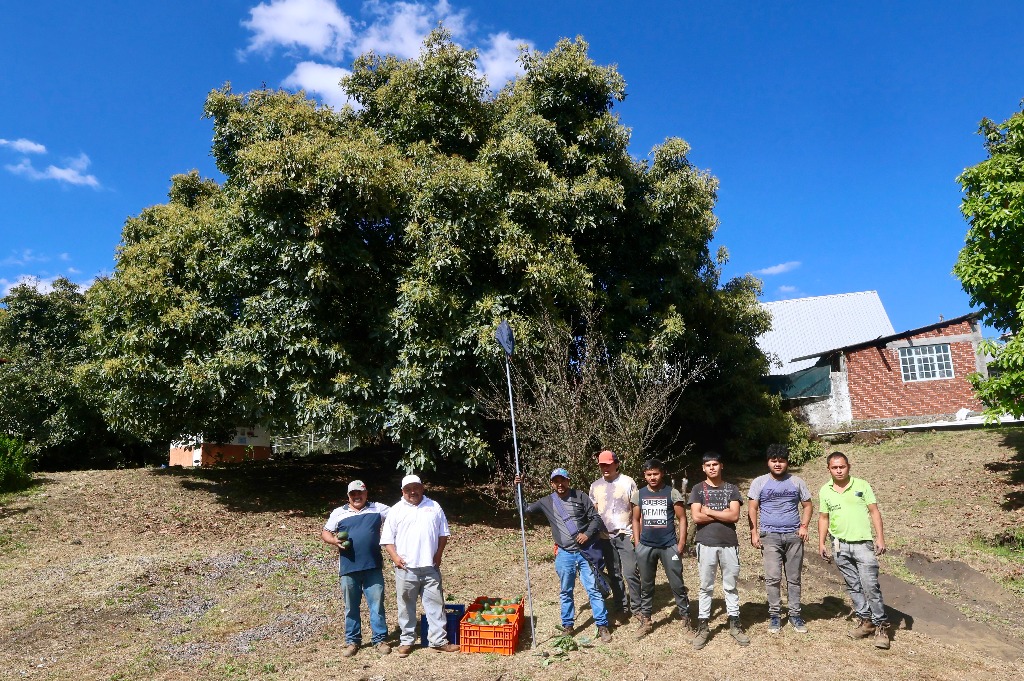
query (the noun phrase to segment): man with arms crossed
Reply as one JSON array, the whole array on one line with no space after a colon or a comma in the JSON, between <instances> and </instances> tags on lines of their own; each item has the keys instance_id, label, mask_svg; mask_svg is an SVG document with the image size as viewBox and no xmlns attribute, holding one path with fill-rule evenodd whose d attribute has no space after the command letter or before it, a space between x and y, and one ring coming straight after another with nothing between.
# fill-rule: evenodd
<instances>
[{"instance_id":1,"label":"man with arms crossed","mask_svg":"<svg viewBox=\"0 0 1024 681\"><path fill-rule=\"evenodd\" d=\"M827 463L832 480L821 487L819 497L819 517L818 521L819 553L824 560L832 562L825 541L831 540L836 567L844 578L858 624L848 634L851 638L858 639L874 636L874 646L881 649L890 649L889 628L878 578L879 572L878 557L886 551L882 519L872 488L865 480L850 476L851 466L846 455L837 451L829 455Z\"/></svg>"},{"instance_id":2,"label":"man with arms crossed","mask_svg":"<svg viewBox=\"0 0 1024 681\"><path fill-rule=\"evenodd\" d=\"M458 652L459 646L448 642L441 575L439 569L450 532L444 512L438 504L424 495L424 486L417 475L406 475L402 481L402 499L390 509L382 529L380 542L395 565L395 581L400 631L399 657L407 657L412 651L415 638L416 610L417 599L421 598L428 623L429 647L436 652Z\"/></svg>"},{"instance_id":3,"label":"man with arms crossed","mask_svg":"<svg viewBox=\"0 0 1024 681\"><path fill-rule=\"evenodd\" d=\"M380 544L381 527L389 509L387 505L367 501L367 486L360 480L353 480L348 486L349 503L337 508L331 513L322 530L322 541L339 548L339 571L345 611L345 631L346 647L342 654L346 658L355 655L362 642L360 603L364 595L369 611L372 634L371 642L381 656L392 652L386 641L387 629L383 599L384 582ZM340 530L348 533L347 541L335 536Z\"/></svg>"},{"instance_id":4,"label":"man with arms crossed","mask_svg":"<svg viewBox=\"0 0 1024 681\"><path fill-rule=\"evenodd\" d=\"M723 480L721 457L715 452L708 452L703 455L702 469L707 479L692 488L689 499L692 519L697 525L695 536L700 581L698 627L693 642L694 649L701 649L706 645L710 635L709 624L716 571L721 566L722 584L729 623L729 633L741 647L749 645L750 640L743 630L740 620L738 588L736 584L740 569L737 534L735 524L739 518L742 498L737 487Z\"/></svg>"},{"instance_id":5,"label":"man with arms crossed","mask_svg":"<svg viewBox=\"0 0 1024 681\"><path fill-rule=\"evenodd\" d=\"M632 514L630 499L637 490L636 482L629 476L619 473L619 457L609 449L599 453L598 463L602 476L590 485L589 496L604 524L608 536L604 545L614 608L618 608L612 614L619 617L622 623L628 622L629 612L641 622L640 607L640 579L638 575L633 539Z\"/></svg>"},{"instance_id":6,"label":"man with arms crossed","mask_svg":"<svg viewBox=\"0 0 1024 681\"><path fill-rule=\"evenodd\" d=\"M769 473L754 479L748 493L748 514L751 531L751 544L762 551L766 590L769 609L769 633L779 633L781 626L781 580L784 568L788 589L788 619L795 632L806 633L807 629L801 615L801 575L805 543L808 536L808 528L812 512L811 494L804 480L788 473L789 455L785 445L773 445L768 448L767 461Z\"/></svg>"}]
</instances>

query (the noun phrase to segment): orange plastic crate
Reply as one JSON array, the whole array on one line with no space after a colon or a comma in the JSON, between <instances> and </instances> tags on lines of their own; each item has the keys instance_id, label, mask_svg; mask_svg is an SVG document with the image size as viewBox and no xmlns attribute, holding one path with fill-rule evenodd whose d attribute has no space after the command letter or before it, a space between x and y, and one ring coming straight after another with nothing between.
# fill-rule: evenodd
<instances>
[{"instance_id":1,"label":"orange plastic crate","mask_svg":"<svg viewBox=\"0 0 1024 681\"><path fill-rule=\"evenodd\" d=\"M466 621L471 616L469 612L460 623L460 647L463 652L478 653L494 653L504 655L514 655L517 646L520 632L520 618L516 617L512 623L496 626L471 624Z\"/></svg>"}]
</instances>

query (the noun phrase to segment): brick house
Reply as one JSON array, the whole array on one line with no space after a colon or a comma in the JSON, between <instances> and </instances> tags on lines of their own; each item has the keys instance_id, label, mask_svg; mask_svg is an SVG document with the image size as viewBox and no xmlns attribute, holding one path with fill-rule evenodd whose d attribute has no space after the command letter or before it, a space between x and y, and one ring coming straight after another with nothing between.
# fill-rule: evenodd
<instances>
[{"instance_id":1,"label":"brick house","mask_svg":"<svg viewBox=\"0 0 1024 681\"><path fill-rule=\"evenodd\" d=\"M966 376L974 372L986 373L985 363L978 353L978 343L982 340L976 312L899 333L891 333L853 342L845 341L815 351L780 359L782 363L780 373L767 379L771 389L780 394L789 408L798 412L817 432L830 430L844 423L911 419L917 421L947 418L962 409L979 412L983 407L974 395ZM784 374L786 364L802 367Z\"/></svg>"}]
</instances>

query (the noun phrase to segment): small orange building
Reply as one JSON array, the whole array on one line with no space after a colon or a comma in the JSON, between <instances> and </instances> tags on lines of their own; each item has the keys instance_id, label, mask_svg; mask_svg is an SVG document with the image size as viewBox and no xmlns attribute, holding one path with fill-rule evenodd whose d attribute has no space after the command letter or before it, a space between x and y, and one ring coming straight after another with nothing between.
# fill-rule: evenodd
<instances>
[{"instance_id":1,"label":"small orange building","mask_svg":"<svg viewBox=\"0 0 1024 681\"><path fill-rule=\"evenodd\" d=\"M225 443L203 442L197 437L171 443L169 455L169 465L173 466L192 467L207 466L253 460L268 460L272 452L270 438L261 427L236 427L232 441Z\"/></svg>"}]
</instances>

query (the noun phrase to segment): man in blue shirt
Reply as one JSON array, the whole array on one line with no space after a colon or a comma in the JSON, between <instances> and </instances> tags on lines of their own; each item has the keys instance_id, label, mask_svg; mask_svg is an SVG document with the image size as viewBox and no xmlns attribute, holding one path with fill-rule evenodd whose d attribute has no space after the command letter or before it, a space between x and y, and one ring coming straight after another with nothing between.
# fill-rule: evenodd
<instances>
[{"instance_id":1,"label":"man in blue shirt","mask_svg":"<svg viewBox=\"0 0 1024 681\"><path fill-rule=\"evenodd\" d=\"M349 503L333 510L322 530L322 541L338 548L340 578L345 610L345 631L346 647L342 654L346 658L355 655L362 642L360 615L359 611L361 600L365 596L370 615L372 644L380 655L390 654L392 648L386 643L387 629L383 599L384 584L380 544L381 528L389 509L387 505L367 501L367 487L361 480L353 480L348 487Z\"/></svg>"},{"instance_id":2,"label":"man in blue shirt","mask_svg":"<svg viewBox=\"0 0 1024 681\"><path fill-rule=\"evenodd\" d=\"M784 568L788 589L788 621L797 633L807 633L807 628L801 616L801 577L804 549L808 534L808 526L813 509L809 489L804 481L788 472L789 458L788 449L783 445L773 445L768 448L767 461L769 473L756 478L752 483L748 495L748 512L751 534L751 544L762 551L766 590L769 609L769 633L779 633L781 626L781 579Z\"/></svg>"}]
</instances>

